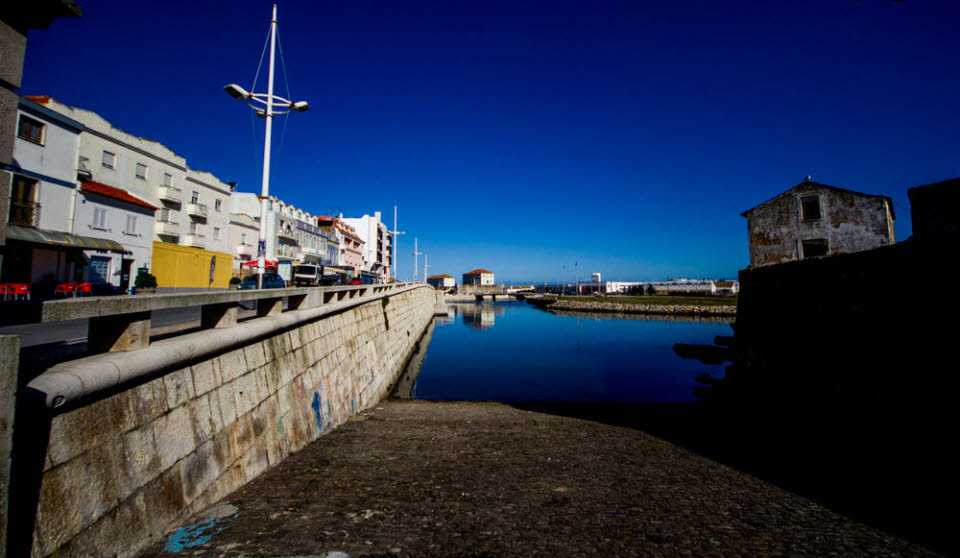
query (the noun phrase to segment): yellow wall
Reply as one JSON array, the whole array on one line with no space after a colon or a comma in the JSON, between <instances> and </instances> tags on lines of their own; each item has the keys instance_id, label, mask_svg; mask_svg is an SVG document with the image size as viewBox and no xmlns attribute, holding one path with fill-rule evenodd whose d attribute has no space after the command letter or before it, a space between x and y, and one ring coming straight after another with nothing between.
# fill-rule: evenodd
<instances>
[{"instance_id":1,"label":"yellow wall","mask_svg":"<svg viewBox=\"0 0 960 558\"><path fill-rule=\"evenodd\" d=\"M228 288L229 280L232 276L233 256L229 254L153 241L153 247L151 273L156 277L158 286L162 288L174 287L178 288L189 287L203 287ZM216 262L213 283L210 282L210 266L212 257L216 257Z\"/></svg>"}]
</instances>

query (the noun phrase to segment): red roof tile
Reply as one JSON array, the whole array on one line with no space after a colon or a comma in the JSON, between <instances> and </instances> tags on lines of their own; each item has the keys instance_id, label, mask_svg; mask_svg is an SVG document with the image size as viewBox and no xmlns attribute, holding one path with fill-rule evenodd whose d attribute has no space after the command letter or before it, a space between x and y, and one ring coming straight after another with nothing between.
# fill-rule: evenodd
<instances>
[{"instance_id":1,"label":"red roof tile","mask_svg":"<svg viewBox=\"0 0 960 558\"><path fill-rule=\"evenodd\" d=\"M478 269L474 270L464 274L464 275L483 274L493 274L493 272L482 269Z\"/></svg>"},{"instance_id":2,"label":"red roof tile","mask_svg":"<svg viewBox=\"0 0 960 558\"><path fill-rule=\"evenodd\" d=\"M125 190L97 182L91 181L82 182L81 190L85 191L92 192L97 194L116 199L129 203L154 210L159 208L131 194Z\"/></svg>"}]
</instances>

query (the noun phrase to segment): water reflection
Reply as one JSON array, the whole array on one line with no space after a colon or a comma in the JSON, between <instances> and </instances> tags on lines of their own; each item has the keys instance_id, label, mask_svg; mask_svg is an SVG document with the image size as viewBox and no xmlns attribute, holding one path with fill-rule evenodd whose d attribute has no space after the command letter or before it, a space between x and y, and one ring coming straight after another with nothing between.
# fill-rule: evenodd
<instances>
[{"instance_id":1,"label":"water reflection","mask_svg":"<svg viewBox=\"0 0 960 558\"><path fill-rule=\"evenodd\" d=\"M455 315L460 317L464 325L477 329L486 329L494 326L497 315L504 315L505 311L504 307L493 304L475 303L456 303L449 305Z\"/></svg>"},{"instance_id":2,"label":"water reflection","mask_svg":"<svg viewBox=\"0 0 960 558\"><path fill-rule=\"evenodd\" d=\"M423 361L419 372L403 376L406 393L417 399L506 401L694 401L695 378L705 373L722 376L723 368L677 358L672 349L674 343L710 343L716 335L729 335L731 331L728 321L698 318L676 319L630 315L622 318L611 314L549 313L522 302L486 302L479 303L448 304L454 317L436 320L431 341L422 343ZM446 327L459 321L468 327Z\"/></svg>"}]
</instances>

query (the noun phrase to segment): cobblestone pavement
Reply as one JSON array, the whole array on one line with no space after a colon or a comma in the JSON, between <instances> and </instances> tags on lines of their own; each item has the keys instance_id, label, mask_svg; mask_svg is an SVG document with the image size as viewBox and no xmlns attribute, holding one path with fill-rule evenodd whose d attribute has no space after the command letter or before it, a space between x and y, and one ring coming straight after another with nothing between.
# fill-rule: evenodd
<instances>
[{"instance_id":1,"label":"cobblestone pavement","mask_svg":"<svg viewBox=\"0 0 960 558\"><path fill-rule=\"evenodd\" d=\"M300 451L149 549L143 556L325 556L337 550L353 556L632 556L655 555L730 556L798 555L805 556L919 556L933 553L832 512L807 500L635 429L521 410L501 403L385 402Z\"/></svg>"}]
</instances>

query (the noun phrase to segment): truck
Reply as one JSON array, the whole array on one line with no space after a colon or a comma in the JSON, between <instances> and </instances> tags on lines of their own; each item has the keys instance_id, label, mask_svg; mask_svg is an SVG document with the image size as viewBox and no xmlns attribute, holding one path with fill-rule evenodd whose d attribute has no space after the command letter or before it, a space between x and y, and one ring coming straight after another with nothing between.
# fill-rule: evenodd
<instances>
[{"instance_id":1,"label":"truck","mask_svg":"<svg viewBox=\"0 0 960 558\"><path fill-rule=\"evenodd\" d=\"M296 286L318 286L322 284L323 276L322 266L310 264L301 264L295 266L293 270L293 281Z\"/></svg>"}]
</instances>

